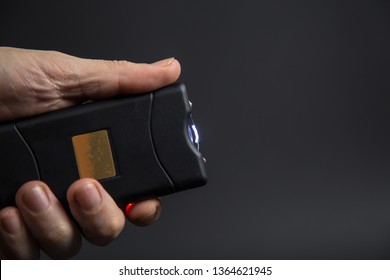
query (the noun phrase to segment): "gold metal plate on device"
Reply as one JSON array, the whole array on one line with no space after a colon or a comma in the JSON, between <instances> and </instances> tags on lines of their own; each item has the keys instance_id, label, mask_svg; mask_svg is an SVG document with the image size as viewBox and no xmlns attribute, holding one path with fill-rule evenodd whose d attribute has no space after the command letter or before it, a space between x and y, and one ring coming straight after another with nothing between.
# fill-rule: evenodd
<instances>
[{"instance_id":1,"label":"gold metal plate on device","mask_svg":"<svg viewBox=\"0 0 390 280\"><path fill-rule=\"evenodd\" d=\"M94 132L78 135L72 137L73 146L77 164L80 178L93 178L99 180L116 176L116 172L111 149L111 147L107 130L101 130Z\"/></svg>"}]
</instances>

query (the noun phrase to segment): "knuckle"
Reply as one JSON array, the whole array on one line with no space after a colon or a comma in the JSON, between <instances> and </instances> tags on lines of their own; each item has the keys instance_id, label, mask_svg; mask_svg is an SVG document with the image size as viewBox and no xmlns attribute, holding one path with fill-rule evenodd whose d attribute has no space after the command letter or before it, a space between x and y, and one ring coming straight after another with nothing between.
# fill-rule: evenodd
<instances>
[{"instance_id":1,"label":"knuckle","mask_svg":"<svg viewBox=\"0 0 390 280\"><path fill-rule=\"evenodd\" d=\"M43 236L43 241L46 243L56 244L67 243L68 240L72 238L73 234L73 232L72 227L65 223L61 223L47 231L46 235Z\"/></svg>"},{"instance_id":2,"label":"knuckle","mask_svg":"<svg viewBox=\"0 0 390 280\"><path fill-rule=\"evenodd\" d=\"M117 68L128 67L133 65L133 63L125 60L114 60L110 62L113 63Z\"/></svg>"},{"instance_id":3,"label":"knuckle","mask_svg":"<svg viewBox=\"0 0 390 280\"><path fill-rule=\"evenodd\" d=\"M121 232L124 226L124 220L118 217L114 217L116 218L107 219L99 226L95 228L94 229L92 233L88 234L90 238L89 238L91 242L97 245L104 246L108 244L116 238Z\"/></svg>"},{"instance_id":4,"label":"knuckle","mask_svg":"<svg viewBox=\"0 0 390 280\"><path fill-rule=\"evenodd\" d=\"M107 220L102 228L103 229L102 234L102 236L108 239L112 239L116 238L121 231L123 227L123 224L121 220L117 218L113 218L115 219L111 219Z\"/></svg>"},{"instance_id":5,"label":"knuckle","mask_svg":"<svg viewBox=\"0 0 390 280\"><path fill-rule=\"evenodd\" d=\"M79 234L73 230L72 226L66 223L60 223L48 230L46 234L39 239L38 242L42 249L48 256L54 259L67 259L72 257L78 253L81 247L81 240Z\"/></svg>"}]
</instances>

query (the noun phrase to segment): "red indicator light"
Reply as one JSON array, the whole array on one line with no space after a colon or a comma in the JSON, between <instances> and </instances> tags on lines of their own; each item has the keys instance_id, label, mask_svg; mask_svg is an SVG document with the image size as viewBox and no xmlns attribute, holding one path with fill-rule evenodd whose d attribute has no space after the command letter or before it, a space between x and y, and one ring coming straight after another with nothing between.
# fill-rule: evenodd
<instances>
[{"instance_id":1,"label":"red indicator light","mask_svg":"<svg viewBox=\"0 0 390 280\"><path fill-rule=\"evenodd\" d=\"M125 214L128 216L131 209L134 205L134 203L131 203L127 204L127 205L125 209Z\"/></svg>"}]
</instances>

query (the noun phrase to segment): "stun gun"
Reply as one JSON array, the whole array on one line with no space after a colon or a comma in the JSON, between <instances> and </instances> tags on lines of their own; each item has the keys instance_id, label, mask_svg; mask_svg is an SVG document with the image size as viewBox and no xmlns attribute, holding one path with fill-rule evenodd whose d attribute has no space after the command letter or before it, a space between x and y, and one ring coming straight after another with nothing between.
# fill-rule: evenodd
<instances>
[{"instance_id":1,"label":"stun gun","mask_svg":"<svg viewBox=\"0 0 390 280\"><path fill-rule=\"evenodd\" d=\"M147 94L128 96L86 103L81 105L47 113L34 117L0 125L0 201L0 208L15 204L15 193L21 185L32 180L41 180L48 184L53 192L64 206L67 205L66 195L67 189L74 181L83 178L93 178L99 180L108 193L112 196L118 205L123 208L130 202L164 195L204 185L207 180L205 165L205 160L199 150L199 136L191 115L192 106L188 99L185 86L181 84L175 84Z\"/></svg>"}]
</instances>

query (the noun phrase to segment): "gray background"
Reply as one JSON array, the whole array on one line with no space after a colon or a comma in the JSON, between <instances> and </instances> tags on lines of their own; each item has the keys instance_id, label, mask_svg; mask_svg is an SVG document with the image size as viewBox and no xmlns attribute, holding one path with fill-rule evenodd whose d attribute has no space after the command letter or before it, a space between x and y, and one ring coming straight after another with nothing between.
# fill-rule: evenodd
<instances>
[{"instance_id":1,"label":"gray background","mask_svg":"<svg viewBox=\"0 0 390 280\"><path fill-rule=\"evenodd\" d=\"M85 259L247 259L383 259L390 259L390 99L390 53L390 1L368 1L308 1L269 0L265 1L129 1L90 1L3 1L0 5L0 45L39 49L52 49L83 57L150 62L173 55L181 61L183 69L181 81L185 82L194 105L194 116L201 134L201 149L208 161L209 184L205 187L163 198L163 211L160 221L148 228L138 228L129 224L119 239L104 249L86 244L76 258Z\"/></svg>"}]
</instances>

